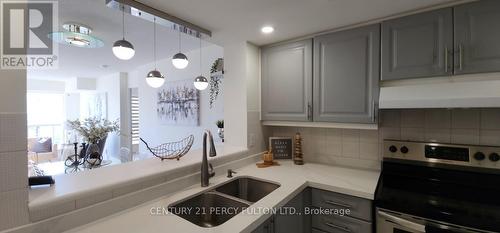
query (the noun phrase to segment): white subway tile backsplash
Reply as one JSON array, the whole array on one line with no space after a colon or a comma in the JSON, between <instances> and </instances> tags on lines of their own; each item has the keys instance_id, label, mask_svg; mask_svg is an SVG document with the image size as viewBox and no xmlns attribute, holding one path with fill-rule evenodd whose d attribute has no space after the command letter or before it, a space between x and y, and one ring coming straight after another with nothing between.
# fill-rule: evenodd
<instances>
[{"instance_id":1,"label":"white subway tile backsplash","mask_svg":"<svg viewBox=\"0 0 500 233\"><path fill-rule=\"evenodd\" d=\"M483 145L496 146L500 146L500 130L480 130L480 144Z\"/></svg>"},{"instance_id":2,"label":"white subway tile backsplash","mask_svg":"<svg viewBox=\"0 0 500 233\"><path fill-rule=\"evenodd\" d=\"M425 110L419 109L413 110L415 109L407 109L405 110L401 110L401 127L408 128L417 128L424 127L425 114Z\"/></svg>"},{"instance_id":3,"label":"white subway tile backsplash","mask_svg":"<svg viewBox=\"0 0 500 233\"><path fill-rule=\"evenodd\" d=\"M423 141L425 137L424 136L424 128L401 128L401 140L418 141Z\"/></svg>"},{"instance_id":4,"label":"white subway tile backsplash","mask_svg":"<svg viewBox=\"0 0 500 233\"><path fill-rule=\"evenodd\" d=\"M401 128L397 127L384 127L380 129L379 128L380 134L379 138L381 142L385 139L388 140L401 140Z\"/></svg>"},{"instance_id":5,"label":"white subway tile backsplash","mask_svg":"<svg viewBox=\"0 0 500 233\"><path fill-rule=\"evenodd\" d=\"M303 145L306 161L341 165L346 164L358 164L362 167L367 164L380 163L383 153L383 140L392 140L429 141L444 143L467 144L476 144L500 146L500 108L498 109L420 109L386 110L380 112L379 130L337 129L304 128L284 127L273 127L270 135L279 136L293 136L296 131L301 131L304 139Z\"/></svg>"},{"instance_id":6,"label":"white subway tile backsplash","mask_svg":"<svg viewBox=\"0 0 500 233\"><path fill-rule=\"evenodd\" d=\"M401 111L399 110L382 110L380 114L380 125L383 127L395 127L399 128L401 125Z\"/></svg>"},{"instance_id":7,"label":"white subway tile backsplash","mask_svg":"<svg viewBox=\"0 0 500 233\"><path fill-rule=\"evenodd\" d=\"M20 189L4 192L0 192L0 231L6 229L21 225L27 224L29 223L28 202L28 189Z\"/></svg>"},{"instance_id":8,"label":"white subway tile backsplash","mask_svg":"<svg viewBox=\"0 0 500 233\"><path fill-rule=\"evenodd\" d=\"M451 110L451 120L452 122L451 127L455 129L479 129L480 127L480 110L478 109L455 109Z\"/></svg>"},{"instance_id":9,"label":"white subway tile backsplash","mask_svg":"<svg viewBox=\"0 0 500 233\"><path fill-rule=\"evenodd\" d=\"M478 129L452 129L451 132L451 143L458 144L466 144L475 145L479 144L480 140L480 130Z\"/></svg>"},{"instance_id":10,"label":"white subway tile backsplash","mask_svg":"<svg viewBox=\"0 0 500 233\"><path fill-rule=\"evenodd\" d=\"M434 128L430 129L425 129L425 141L432 142L450 143L451 139L451 129L448 128L444 129L437 128Z\"/></svg>"},{"instance_id":11,"label":"white subway tile backsplash","mask_svg":"<svg viewBox=\"0 0 500 233\"><path fill-rule=\"evenodd\" d=\"M481 112L481 129L487 129L491 130L492 129L499 130L500 128L500 109L482 109Z\"/></svg>"},{"instance_id":12,"label":"white subway tile backsplash","mask_svg":"<svg viewBox=\"0 0 500 233\"><path fill-rule=\"evenodd\" d=\"M0 192L9 191L19 189L26 189L28 184L28 179L27 156L26 151L19 151L17 152L8 152L0 153Z\"/></svg>"},{"instance_id":13,"label":"white subway tile backsplash","mask_svg":"<svg viewBox=\"0 0 500 233\"><path fill-rule=\"evenodd\" d=\"M352 142L348 141L346 142L342 142L342 156L344 157L355 158L359 158L360 146L359 142Z\"/></svg>"},{"instance_id":14,"label":"white subway tile backsplash","mask_svg":"<svg viewBox=\"0 0 500 233\"><path fill-rule=\"evenodd\" d=\"M379 160L379 151L380 153L379 146L380 146L378 142L374 142L376 143L361 143L360 146L360 154L359 154L361 159L373 160L375 161Z\"/></svg>"},{"instance_id":15,"label":"white subway tile backsplash","mask_svg":"<svg viewBox=\"0 0 500 233\"><path fill-rule=\"evenodd\" d=\"M27 124L26 117L26 113L0 113L0 152L5 152L27 150L27 130L26 126Z\"/></svg>"},{"instance_id":16,"label":"white subway tile backsplash","mask_svg":"<svg viewBox=\"0 0 500 233\"><path fill-rule=\"evenodd\" d=\"M338 142L336 143L341 143L342 137L342 130L340 129L326 129L326 139L327 143L333 143Z\"/></svg>"},{"instance_id":17,"label":"white subway tile backsplash","mask_svg":"<svg viewBox=\"0 0 500 233\"><path fill-rule=\"evenodd\" d=\"M360 130L360 143L378 143L379 141L379 134L378 130Z\"/></svg>"},{"instance_id":18,"label":"white subway tile backsplash","mask_svg":"<svg viewBox=\"0 0 500 233\"><path fill-rule=\"evenodd\" d=\"M342 142L352 142L359 143L360 137L360 130L356 129L342 129Z\"/></svg>"},{"instance_id":19,"label":"white subway tile backsplash","mask_svg":"<svg viewBox=\"0 0 500 233\"><path fill-rule=\"evenodd\" d=\"M445 109L430 109L425 111L425 128L429 129L436 128L450 128L451 126L451 113L449 110Z\"/></svg>"}]
</instances>

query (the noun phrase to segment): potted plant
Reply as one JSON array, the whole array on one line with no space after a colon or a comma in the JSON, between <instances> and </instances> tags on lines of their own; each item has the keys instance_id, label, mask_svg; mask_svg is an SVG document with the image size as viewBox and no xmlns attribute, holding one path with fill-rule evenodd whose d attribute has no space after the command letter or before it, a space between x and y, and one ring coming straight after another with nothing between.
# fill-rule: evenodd
<instances>
[{"instance_id":1,"label":"potted plant","mask_svg":"<svg viewBox=\"0 0 500 233\"><path fill-rule=\"evenodd\" d=\"M85 156L86 161L91 165L99 165L102 161L102 151L103 151L108 133L114 132L118 132L119 130L118 120L112 122L106 119L101 119L94 117L92 118L87 118L81 121L79 120L73 120L75 121L68 120L68 127L74 130L82 136L88 145L86 149Z\"/></svg>"},{"instance_id":2,"label":"potted plant","mask_svg":"<svg viewBox=\"0 0 500 233\"><path fill-rule=\"evenodd\" d=\"M224 120L219 120L215 122L217 123L216 124L218 128L218 134L222 141L223 143L224 141Z\"/></svg>"}]
</instances>

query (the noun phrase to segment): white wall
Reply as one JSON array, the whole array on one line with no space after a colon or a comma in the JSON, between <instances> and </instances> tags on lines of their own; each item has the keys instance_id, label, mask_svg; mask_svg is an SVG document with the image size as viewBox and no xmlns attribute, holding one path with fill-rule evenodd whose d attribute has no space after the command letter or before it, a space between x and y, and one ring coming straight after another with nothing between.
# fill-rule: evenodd
<instances>
[{"instance_id":1,"label":"white wall","mask_svg":"<svg viewBox=\"0 0 500 233\"><path fill-rule=\"evenodd\" d=\"M100 77L96 79L96 88L97 92L103 92L107 93L107 120L114 121L120 118L121 107L120 102L120 91L121 73L115 73L110 75ZM110 133L107 138L106 145L103 151L103 155L104 159L108 159L111 157L118 157L119 155L120 141L119 134L115 133Z\"/></svg>"},{"instance_id":2,"label":"white wall","mask_svg":"<svg viewBox=\"0 0 500 233\"><path fill-rule=\"evenodd\" d=\"M57 93L65 93L66 83L63 81L41 80L37 79L28 79L27 82L27 90L30 91L44 92Z\"/></svg>"},{"instance_id":3,"label":"white wall","mask_svg":"<svg viewBox=\"0 0 500 233\"><path fill-rule=\"evenodd\" d=\"M145 80L145 75L154 68L154 64L152 63L140 67L134 71L129 73L129 88L137 87L140 104L140 136L148 142L152 146L167 142L177 141L191 134L195 135L195 140L193 148L200 148L204 129L210 129L215 137L216 141L221 142L216 134L217 128L214 121L224 118L224 110L223 101L224 91L221 92L215 104L214 108L209 109L209 88L200 92L200 122L199 126L185 126L167 125L160 122L157 116L156 109L157 94L158 90L148 86ZM171 81L184 80L188 80L192 81L195 77L200 75L199 56L199 50L195 50L186 54L190 62L188 67L183 70L179 70L173 67L170 59L161 60L157 62L157 69L162 72L166 79L165 86ZM202 55L202 72L205 77L209 78L211 64L217 59L224 56L222 47L214 45L203 46ZM149 153L142 143L140 147L140 153ZM228 81L227 75L222 82L224 83ZM222 85L221 90L225 90Z\"/></svg>"},{"instance_id":4,"label":"white wall","mask_svg":"<svg viewBox=\"0 0 500 233\"><path fill-rule=\"evenodd\" d=\"M225 93L226 98L224 102L225 110L224 114L225 124L226 142L229 144L234 146L247 147L247 88L246 84L247 68L247 42L236 42L224 46L225 68L225 84L226 88Z\"/></svg>"}]
</instances>

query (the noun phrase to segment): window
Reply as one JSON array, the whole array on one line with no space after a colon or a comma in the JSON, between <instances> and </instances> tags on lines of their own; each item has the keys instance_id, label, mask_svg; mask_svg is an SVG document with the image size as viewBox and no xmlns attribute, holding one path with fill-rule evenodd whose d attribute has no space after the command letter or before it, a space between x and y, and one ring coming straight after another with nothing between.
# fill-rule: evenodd
<instances>
[{"instance_id":1,"label":"window","mask_svg":"<svg viewBox=\"0 0 500 233\"><path fill-rule=\"evenodd\" d=\"M137 96L131 96L131 128L132 132L131 133L132 145L136 145L139 144L139 97Z\"/></svg>"},{"instance_id":2,"label":"window","mask_svg":"<svg viewBox=\"0 0 500 233\"><path fill-rule=\"evenodd\" d=\"M27 93L27 112L28 134L28 138L47 137L52 138L52 143L61 143L63 139L63 127L65 117L64 106L64 95L57 93Z\"/></svg>"}]
</instances>

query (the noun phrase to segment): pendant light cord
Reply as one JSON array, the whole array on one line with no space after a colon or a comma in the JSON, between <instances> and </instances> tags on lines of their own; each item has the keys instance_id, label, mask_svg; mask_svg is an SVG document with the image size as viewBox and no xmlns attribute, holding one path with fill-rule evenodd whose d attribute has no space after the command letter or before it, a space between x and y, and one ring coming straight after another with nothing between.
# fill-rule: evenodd
<instances>
[{"instance_id":1,"label":"pendant light cord","mask_svg":"<svg viewBox=\"0 0 500 233\"><path fill-rule=\"evenodd\" d=\"M179 33L178 37L179 43L179 52L180 54L182 50L181 47L181 28L182 27L178 26Z\"/></svg>"},{"instance_id":2,"label":"pendant light cord","mask_svg":"<svg viewBox=\"0 0 500 233\"><path fill-rule=\"evenodd\" d=\"M200 41L199 39L200 49L200 76L202 76L202 45L201 34L200 36Z\"/></svg>"},{"instance_id":3,"label":"pendant light cord","mask_svg":"<svg viewBox=\"0 0 500 233\"><path fill-rule=\"evenodd\" d=\"M156 69L156 17L154 17L154 47L153 54L154 52L154 57L155 71Z\"/></svg>"},{"instance_id":4,"label":"pendant light cord","mask_svg":"<svg viewBox=\"0 0 500 233\"><path fill-rule=\"evenodd\" d=\"M125 17L125 7L122 3L122 36L123 40L125 40L124 36L125 32L125 21L124 23Z\"/></svg>"}]
</instances>

